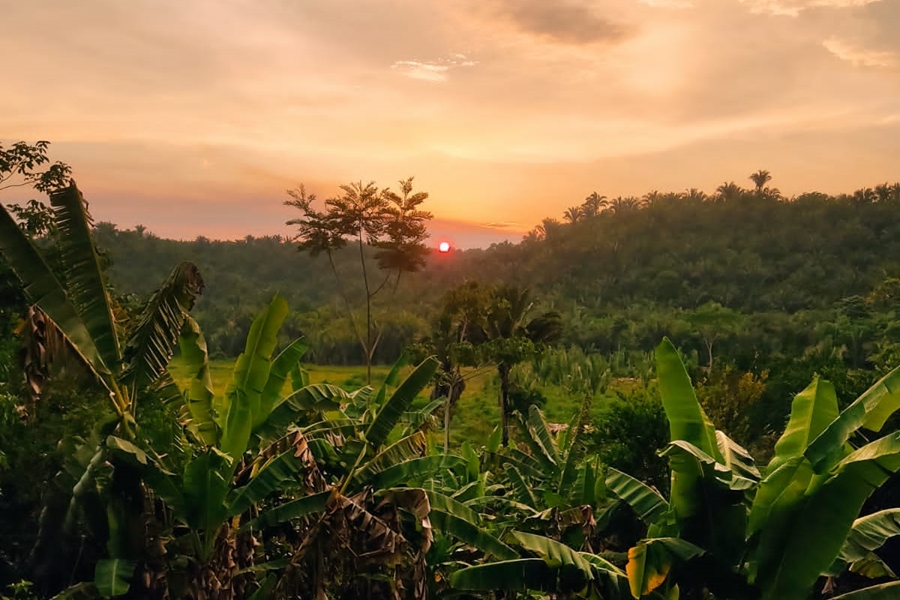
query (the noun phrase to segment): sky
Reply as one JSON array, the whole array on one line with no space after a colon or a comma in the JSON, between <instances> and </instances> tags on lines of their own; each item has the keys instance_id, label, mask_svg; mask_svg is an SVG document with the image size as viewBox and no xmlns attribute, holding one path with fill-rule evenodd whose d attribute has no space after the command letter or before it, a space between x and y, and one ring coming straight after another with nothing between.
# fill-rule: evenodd
<instances>
[{"instance_id":1,"label":"sky","mask_svg":"<svg viewBox=\"0 0 900 600\"><path fill-rule=\"evenodd\" d=\"M235 239L246 235L289 234L285 191L302 183L322 199L336 194L341 183L370 180L385 188L414 175L416 188L431 193L425 207L433 212L432 235L465 247L518 238L548 215L558 217L593 191L609 197L698 188L711 192L726 180L749 186L749 173L769 169L775 186L787 195L816 190L835 194L900 178L900 0L79 0L0 0L0 54L6 57L0 81L0 142L50 140L53 158L69 163L95 217L127 227L142 224L161 237Z\"/></svg>"}]
</instances>

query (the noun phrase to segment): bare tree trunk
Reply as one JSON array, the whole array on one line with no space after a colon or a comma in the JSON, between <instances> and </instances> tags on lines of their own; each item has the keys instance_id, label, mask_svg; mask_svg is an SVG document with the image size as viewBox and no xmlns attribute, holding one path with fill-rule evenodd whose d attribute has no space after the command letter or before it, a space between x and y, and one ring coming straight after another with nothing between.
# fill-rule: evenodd
<instances>
[{"instance_id":1,"label":"bare tree trunk","mask_svg":"<svg viewBox=\"0 0 900 600\"><path fill-rule=\"evenodd\" d=\"M358 233L358 242L360 261L362 270L366 296L366 341L364 345L364 353L366 357L366 365L367 375L366 379L367 385L371 384L372 345L371 310L371 304L372 296L370 289L364 255L362 235L362 228Z\"/></svg>"},{"instance_id":2,"label":"bare tree trunk","mask_svg":"<svg viewBox=\"0 0 900 600\"><path fill-rule=\"evenodd\" d=\"M502 362L498 367L498 371L500 378L499 402L502 440L502 446L508 447L509 437L507 422L507 408L509 385L509 379L510 367Z\"/></svg>"}]
</instances>

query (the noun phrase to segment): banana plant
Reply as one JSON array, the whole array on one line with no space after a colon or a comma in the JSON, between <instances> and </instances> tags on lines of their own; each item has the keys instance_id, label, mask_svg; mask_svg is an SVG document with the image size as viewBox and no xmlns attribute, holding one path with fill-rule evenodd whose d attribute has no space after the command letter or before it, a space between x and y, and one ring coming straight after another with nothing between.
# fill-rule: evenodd
<instances>
[{"instance_id":1,"label":"banana plant","mask_svg":"<svg viewBox=\"0 0 900 600\"><path fill-rule=\"evenodd\" d=\"M326 384L309 385L299 364L305 347L299 339L275 356L276 337L287 313L286 301L277 295L251 326L244 353L236 361L233 377L222 398L212 392L205 341L199 329L185 326L179 341L183 358L194 375L186 387L180 412L192 452L179 473L155 452L111 435L106 443L141 470L145 481L169 508L173 517L170 556L179 556L186 560L166 565L170 595L214 593L221 598L239 597L256 584L254 572L271 569L282 573L273 590L324 590L328 581L347 583L345 577L325 577L329 570L341 568L346 555L339 545L348 544L369 561L349 571L385 577L386 566L402 562L411 572L390 574L419 588L424 585L424 558L431 541L428 496L414 482L427 480L443 469L463 469L466 461L454 455L426 455L427 436L421 428L438 405L430 405L419 411L410 410L414 400L431 380L438 363L428 358L400 382L405 360L398 361L377 393L367 386L352 393ZM290 553L274 557L265 546L261 553L269 559L259 564L251 549L257 539L288 528L297 539ZM179 582L178 571L186 574L187 587L172 587ZM296 575L300 572L313 574L311 579ZM290 381L290 393L283 392Z\"/></svg>"},{"instance_id":2,"label":"banana plant","mask_svg":"<svg viewBox=\"0 0 900 600\"><path fill-rule=\"evenodd\" d=\"M36 313L63 341L66 351L80 363L109 401L115 420L103 427L132 442L138 437L135 415L140 400L158 401L161 396L170 395L175 388L166 368L184 323L193 321L188 313L203 288L203 282L196 267L190 263L180 263L144 307L134 327L117 319L117 311L106 286L84 199L73 180L68 186L50 192L49 196L54 222L52 240L60 268L54 269L33 241L18 226L5 207L0 204L0 253L20 282ZM97 589L108 591L121 591L122 565L133 565L136 556L124 549L136 547L132 540L116 539L142 535L138 528L121 528L121 513L141 510L121 496L101 490L100 499L108 504L109 522L103 532L110 556L97 564ZM106 486L96 476L110 465L110 454L102 438L91 448L91 460L81 461L63 521L70 532L84 510L81 500L93 496L87 492ZM42 527L40 539L59 534ZM40 394L39 379L33 379L32 386ZM126 521L134 523L133 513ZM45 525L53 519L41 519Z\"/></svg>"},{"instance_id":3,"label":"banana plant","mask_svg":"<svg viewBox=\"0 0 900 600\"><path fill-rule=\"evenodd\" d=\"M863 426L877 431L900 404L900 369L890 373L840 413L832 384L818 378L794 399L789 423L776 445L775 454L761 476L748 453L713 427L694 395L689 378L673 345L665 339L656 352L660 392L669 421L672 443L661 452L669 458L672 476L671 496L668 500L622 473L611 472L607 480L610 490L650 523L649 537L629 552L630 566L637 573L635 559L664 536L692 543L698 552L664 555L656 575L633 587L635 599L671 581L666 575L673 565L692 559L696 570L704 570L703 585L730 597L760 597L764 600L808 597L821 576L854 564L861 568L870 557L852 544L854 524L866 498L900 468L900 433L891 433L855 449L850 438ZM882 593L880 585L871 589L872 598ZM887 516L872 522L884 527ZM853 598L868 597L860 590Z\"/></svg>"}]
</instances>

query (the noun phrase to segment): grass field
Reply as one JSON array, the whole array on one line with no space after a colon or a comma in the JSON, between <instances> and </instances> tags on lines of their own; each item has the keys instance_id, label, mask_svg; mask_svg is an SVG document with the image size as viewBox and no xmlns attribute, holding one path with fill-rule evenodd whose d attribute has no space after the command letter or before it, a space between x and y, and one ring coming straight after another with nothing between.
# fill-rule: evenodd
<instances>
[{"instance_id":1,"label":"grass field","mask_svg":"<svg viewBox=\"0 0 900 600\"><path fill-rule=\"evenodd\" d=\"M466 439L477 445L484 442L499 422L498 396L499 392L499 383L495 370L482 369L468 380L466 389L459 402L451 427L452 444L457 445ZM329 383L351 391L365 386L365 366L339 366L305 365L312 383ZM568 423L580 407L581 398L570 397L563 389L553 386L547 386L541 390L548 399L543 409L548 422ZM210 360L210 370L216 395L223 394L231 377L234 362L230 360ZM176 382L183 388L192 375L176 357L171 363L169 369ZM377 365L372 367L373 379L372 384L377 390L390 370L389 366ZM593 410L597 411L607 398L602 398L594 403ZM421 404L425 405L426 399L421 398Z\"/></svg>"}]
</instances>

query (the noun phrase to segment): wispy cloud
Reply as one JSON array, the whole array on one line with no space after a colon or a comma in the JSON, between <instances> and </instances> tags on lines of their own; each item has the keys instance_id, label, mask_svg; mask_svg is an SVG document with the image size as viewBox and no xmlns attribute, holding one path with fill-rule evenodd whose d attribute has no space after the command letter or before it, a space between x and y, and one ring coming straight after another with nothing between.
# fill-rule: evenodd
<instances>
[{"instance_id":1,"label":"wispy cloud","mask_svg":"<svg viewBox=\"0 0 900 600\"><path fill-rule=\"evenodd\" d=\"M821 43L831 54L840 59L849 62L855 66L875 68L890 68L897 64L897 55L891 52L864 48L844 40L832 36Z\"/></svg>"},{"instance_id":2,"label":"wispy cloud","mask_svg":"<svg viewBox=\"0 0 900 600\"><path fill-rule=\"evenodd\" d=\"M639 0L639 2L646 5L654 8L675 9L684 9L693 8L694 4L692 0Z\"/></svg>"},{"instance_id":3,"label":"wispy cloud","mask_svg":"<svg viewBox=\"0 0 900 600\"><path fill-rule=\"evenodd\" d=\"M522 224L514 222L490 222L486 223L482 223L481 226L488 228L495 229L513 229L518 230L522 228Z\"/></svg>"},{"instance_id":4,"label":"wispy cloud","mask_svg":"<svg viewBox=\"0 0 900 600\"><path fill-rule=\"evenodd\" d=\"M428 62L413 60L396 61L391 65L391 69L411 78L436 83L447 81L449 71L456 68L476 66L477 62L469 59L462 53L453 53L451 57Z\"/></svg>"},{"instance_id":5,"label":"wispy cloud","mask_svg":"<svg viewBox=\"0 0 900 600\"><path fill-rule=\"evenodd\" d=\"M857 8L883 1L881 0L739 0L744 4L748 4L752 12L757 13L796 17L805 10L817 8Z\"/></svg>"}]
</instances>

